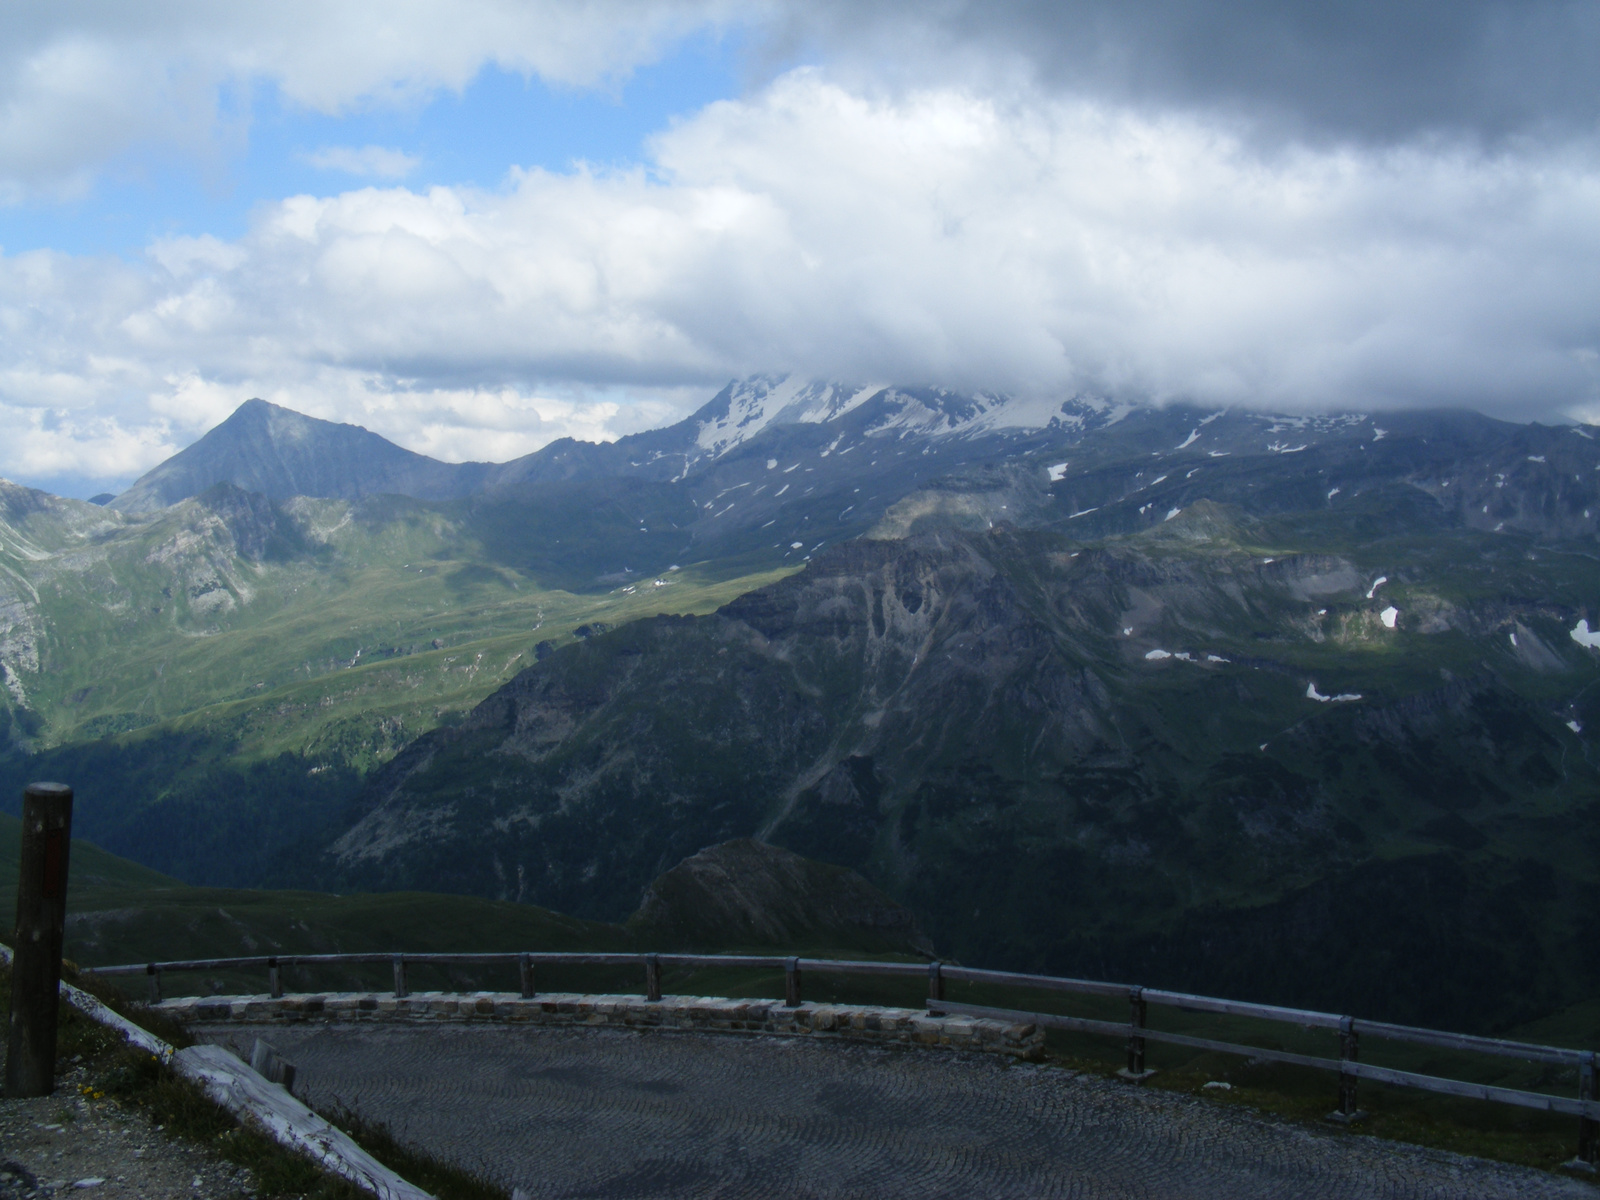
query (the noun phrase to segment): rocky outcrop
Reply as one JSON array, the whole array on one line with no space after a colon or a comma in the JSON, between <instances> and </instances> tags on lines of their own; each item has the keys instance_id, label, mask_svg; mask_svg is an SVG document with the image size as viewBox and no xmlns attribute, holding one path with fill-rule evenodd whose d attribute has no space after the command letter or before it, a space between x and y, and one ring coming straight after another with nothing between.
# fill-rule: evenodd
<instances>
[{"instance_id":1,"label":"rocky outcrop","mask_svg":"<svg viewBox=\"0 0 1600 1200\"><path fill-rule=\"evenodd\" d=\"M750 839L737 839L699 851L653 881L628 925L642 942L695 949L772 946L795 950L818 947L932 954L932 943L919 931L913 913L884 895L852 870L807 859L795 853Z\"/></svg>"}]
</instances>

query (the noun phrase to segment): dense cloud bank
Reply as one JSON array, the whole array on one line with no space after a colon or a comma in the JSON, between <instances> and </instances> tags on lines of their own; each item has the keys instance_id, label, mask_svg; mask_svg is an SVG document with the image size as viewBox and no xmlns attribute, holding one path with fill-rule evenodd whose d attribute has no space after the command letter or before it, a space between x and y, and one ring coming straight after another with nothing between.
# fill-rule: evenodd
<instances>
[{"instance_id":1,"label":"dense cloud bank","mask_svg":"<svg viewBox=\"0 0 1600 1200\"><path fill-rule=\"evenodd\" d=\"M1600 109L1600 6L1589 0L982 0L944 0L914 5L906 0L814 0L773 23L794 42L825 45L835 59L904 79L928 61L990 81L1003 72L1020 73L1051 91L1152 108L1204 111L1232 119L1270 141L1287 137L1392 142L1425 134L1464 135L1482 141L1594 134Z\"/></svg>"},{"instance_id":2,"label":"dense cloud bank","mask_svg":"<svg viewBox=\"0 0 1600 1200\"><path fill-rule=\"evenodd\" d=\"M988 0L582 0L344 0L238 0L225 6L180 0L34 2L10 5L0 31L0 197L81 190L104 163L140 143L214 150L247 133L251 89L272 86L292 105L323 113L424 101L441 90L460 90L487 64L571 87L614 83L692 33L735 34L749 46L752 70L809 52L861 77L915 89L935 79L984 87L1020 76L1056 94L1227 114L1268 132L1392 139L1424 132L1464 132L1485 138L1595 132L1600 106L1600 8L1590 0Z\"/></svg>"},{"instance_id":3,"label":"dense cloud bank","mask_svg":"<svg viewBox=\"0 0 1600 1200\"><path fill-rule=\"evenodd\" d=\"M1594 49L1595 5L1025 4L977 7L809 6L479 4L444 22L436 4L396 6L76 5L77 26L37 15L1 34L0 158L13 194L78 188L123 138L213 139L226 133L217 98L242 80L269 78L295 102L331 112L461 87L486 60L578 85L616 78L692 29L744 23L760 62L812 47L827 65L784 70L671 126L636 170L513 171L501 190L383 187L269 204L241 240L167 239L134 263L39 252L0 257L0 418L14 434L0 449L0 475L129 479L253 394L370 428L444 458L509 458L563 434L605 438L678 416L728 377L752 371L1295 409L1459 403L1522 419L1600 414L1600 169L1593 74L1570 61Z\"/></svg>"}]
</instances>

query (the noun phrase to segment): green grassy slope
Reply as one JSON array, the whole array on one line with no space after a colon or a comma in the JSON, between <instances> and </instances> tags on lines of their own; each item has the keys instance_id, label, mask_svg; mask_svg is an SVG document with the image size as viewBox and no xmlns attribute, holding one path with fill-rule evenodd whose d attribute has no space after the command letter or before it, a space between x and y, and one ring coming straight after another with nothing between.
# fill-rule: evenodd
<instances>
[{"instance_id":1,"label":"green grassy slope","mask_svg":"<svg viewBox=\"0 0 1600 1200\"><path fill-rule=\"evenodd\" d=\"M321 728L371 713L362 726L403 740L445 712L469 706L527 660L538 641L561 642L586 623L612 624L661 611L703 612L781 572L730 580L722 570L669 569L644 577L629 571L621 548L584 543L597 563L618 557L617 577L576 590L543 582L532 545L512 540L507 514L382 496L357 503L300 498L278 507L236 490L220 489L140 521L54 497L0 526L0 567L28 603L40 670L12 680L40 727L34 739L39 747L84 740L215 710L184 725L234 722L248 708L269 710L271 733L243 733L246 753L303 750ZM365 768L384 748L372 744L354 765ZM536 515L523 512L524 525L539 528Z\"/></svg>"},{"instance_id":2,"label":"green grassy slope","mask_svg":"<svg viewBox=\"0 0 1600 1200\"><path fill-rule=\"evenodd\" d=\"M641 533L641 521L664 515L649 495L631 498L625 487L584 505L427 504L394 496L350 502L300 498L280 505L225 487L143 519L0 484L0 593L10 593L8 649L27 669L7 670L0 700L0 787L0 810L14 810L26 778L68 779L78 789L78 828L86 837L194 883L296 883L293 847L333 826L360 777L420 733L453 720L538 656L578 636L663 611L702 613L786 573L756 564L664 564L658 573L641 573L634 564L667 557L667 535ZM573 556L597 563L604 577L574 575Z\"/></svg>"},{"instance_id":3,"label":"green grassy slope","mask_svg":"<svg viewBox=\"0 0 1600 1200\"><path fill-rule=\"evenodd\" d=\"M631 950L634 939L621 926L571 918L535 906L419 892L345 896L313 892L184 887L170 878L75 838L71 850L66 956L81 966L177 959L303 953ZM0 927L9 932L14 921L20 820L0 814ZM300 972L285 981L293 987L378 986L386 981L386 969L332 968ZM516 980L481 973L417 968L414 987L513 987ZM175 994L215 990L219 984L255 991L265 986L254 974L234 971L172 978L168 988ZM576 972L572 984L623 986L615 972ZM125 990L142 995L143 978L122 983Z\"/></svg>"},{"instance_id":4,"label":"green grassy slope","mask_svg":"<svg viewBox=\"0 0 1600 1200\"><path fill-rule=\"evenodd\" d=\"M671 929L637 930L612 923L574 918L537 906L457 895L416 892L341 895L310 891L190 887L75 838L70 859L66 957L83 967L145 962L284 954L570 951L625 952L693 947L697 951L773 953L773 944L739 936L739 923L696 922L692 935ZM880 956L901 941L873 929L852 930L816 917L832 900L839 869L801 862L819 877L780 895L795 931L780 947L787 952L840 957ZM517 974L504 968L413 966L408 980L414 989L505 990L518 986ZM391 986L388 966L295 967L285 978L285 987L303 990ZM543 990L638 991L642 981L636 968L562 968L548 969L539 983ZM184 972L166 978L167 994L262 990L266 979L261 971ZM14 923L20 820L0 814L0 928L9 931ZM713 971L675 974L677 985L700 990L750 986L770 972ZM144 995L144 977L124 979L118 986L132 995ZM862 888L859 879L846 882L846 891Z\"/></svg>"},{"instance_id":5,"label":"green grassy slope","mask_svg":"<svg viewBox=\"0 0 1600 1200\"><path fill-rule=\"evenodd\" d=\"M178 886L176 880L127 859L108 853L87 840L74 838L69 857L69 868L74 894L80 891L127 893ZM18 871L21 823L18 817L0 813L0 907L0 927L9 932L14 916Z\"/></svg>"}]
</instances>

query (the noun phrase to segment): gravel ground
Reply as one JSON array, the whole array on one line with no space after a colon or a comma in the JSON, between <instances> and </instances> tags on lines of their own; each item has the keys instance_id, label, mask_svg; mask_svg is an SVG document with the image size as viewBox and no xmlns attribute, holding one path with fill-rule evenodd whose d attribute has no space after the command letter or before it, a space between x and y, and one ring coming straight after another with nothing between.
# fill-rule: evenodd
<instances>
[{"instance_id":1,"label":"gravel ground","mask_svg":"<svg viewBox=\"0 0 1600 1200\"><path fill-rule=\"evenodd\" d=\"M993 1056L885 1048L794 1038L492 1026L303 1026L196 1030L204 1037L246 1049L257 1035L275 1045L299 1070L297 1086L315 1104L344 1103L433 1155L540 1198L703 1198L1079 1197L1083 1200L1521 1200L1600 1200L1600 1188L1525 1168L1266 1119L1243 1110L1055 1068L1004 1064Z\"/></svg>"},{"instance_id":2,"label":"gravel ground","mask_svg":"<svg viewBox=\"0 0 1600 1200\"><path fill-rule=\"evenodd\" d=\"M256 1195L248 1172L199 1147L170 1139L138 1109L126 1109L108 1099L86 1098L80 1093L88 1078L80 1066L59 1077L55 1095L32 1099L0 1098L0 1200L18 1200L71 1195L96 1200L198 1200L245 1200Z\"/></svg>"}]
</instances>

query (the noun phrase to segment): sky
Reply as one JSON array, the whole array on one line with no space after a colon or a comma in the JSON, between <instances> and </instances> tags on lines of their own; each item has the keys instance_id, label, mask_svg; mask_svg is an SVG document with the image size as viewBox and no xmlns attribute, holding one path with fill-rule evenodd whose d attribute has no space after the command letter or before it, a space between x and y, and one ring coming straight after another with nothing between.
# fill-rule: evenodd
<instances>
[{"instance_id":1,"label":"sky","mask_svg":"<svg viewBox=\"0 0 1600 1200\"><path fill-rule=\"evenodd\" d=\"M1600 420L1600 14L1600 0L920 0L588 0L274 0L8 1L0 40L0 476L73 496L118 490L254 396L369 429L439 459L504 461L564 436L601 440L680 419L731 378L756 373L1294 411L1460 405L1515 420Z\"/></svg>"}]
</instances>

